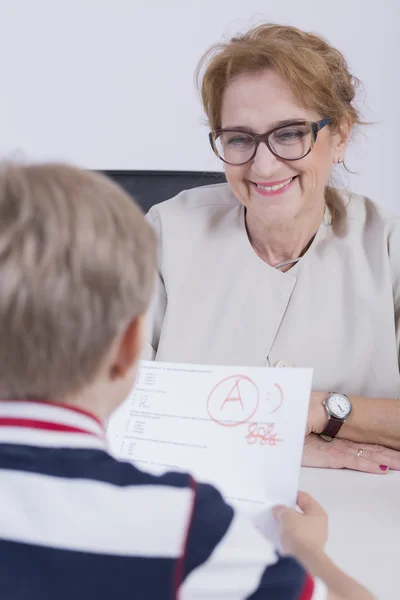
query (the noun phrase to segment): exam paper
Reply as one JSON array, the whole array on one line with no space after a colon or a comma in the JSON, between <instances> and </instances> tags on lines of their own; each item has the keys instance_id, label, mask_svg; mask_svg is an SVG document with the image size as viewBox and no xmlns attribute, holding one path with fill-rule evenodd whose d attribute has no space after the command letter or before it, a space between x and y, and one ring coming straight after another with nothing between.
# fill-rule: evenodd
<instances>
[{"instance_id":1,"label":"exam paper","mask_svg":"<svg viewBox=\"0 0 400 600\"><path fill-rule=\"evenodd\" d=\"M251 516L259 527L273 538L275 529L269 508L278 503L295 506L313 370L280 368L211 366L143 361L139 366L135 387L128 397L112 416L108 425L107 434L110 453L120 459L134 461L138 467L157 474L172 470L191 472L197 480L210 483L217 487L228 502Z\"/></svg>"}]
</instances>

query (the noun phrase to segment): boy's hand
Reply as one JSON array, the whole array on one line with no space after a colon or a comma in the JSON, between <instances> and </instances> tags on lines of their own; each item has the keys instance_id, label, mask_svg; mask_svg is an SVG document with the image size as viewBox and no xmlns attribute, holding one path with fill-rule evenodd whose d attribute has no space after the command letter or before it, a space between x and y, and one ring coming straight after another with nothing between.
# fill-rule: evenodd
<instances>
[{"instance_id":1,"label":"boy's hand","mask_svg":"<svg viewBox=\"0 0 400 600\"><path fill-rule=\"evenodd\" d=\"M298 558L305 551L317 551L322 552L326 543L328 535L328 519L327 515L320 505L308 494L304 492L298 492L297 503L302 513L284 506L277 506L273 508L273 514L278 523L278 527L281 543L285 552Z\"/></svg>"}]
</instances>

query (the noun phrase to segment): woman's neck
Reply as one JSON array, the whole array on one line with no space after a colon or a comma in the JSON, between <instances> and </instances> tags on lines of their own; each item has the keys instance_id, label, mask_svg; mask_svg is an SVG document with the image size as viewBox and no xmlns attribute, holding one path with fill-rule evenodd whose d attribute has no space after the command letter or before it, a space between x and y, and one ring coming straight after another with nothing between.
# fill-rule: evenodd
<instances>
[{"instance_id":1,"label":"woman's neck","mask_svg":"<svg viewBox=\"0 0 400 600\"><path fill-rule=\"evenodd\" d=\"M279 223L264 223L253 213L247 210L246 213L246 227L250 243L258 256L265 262L272 266L301 257L306 251L310 245L323 219L325 207L325 204L316 210L310 211L291 220ZM289 270L294 264L290 264L280 269L283 271Z\"/></svg>"}]
</instances>

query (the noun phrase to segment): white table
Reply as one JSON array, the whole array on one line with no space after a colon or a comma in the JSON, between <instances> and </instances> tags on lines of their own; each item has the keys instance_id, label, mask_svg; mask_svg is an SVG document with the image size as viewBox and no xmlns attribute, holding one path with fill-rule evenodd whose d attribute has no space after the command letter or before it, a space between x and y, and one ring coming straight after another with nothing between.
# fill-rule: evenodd
<instances>
[{"instance_id":1,"label":"white table","mask_svg":"<svg viewBox=\"0 0 400 600\"><path fill-rule=\"evenodd\" d=\"M329 539L326 552L342 569L365 585L380 600L400 600L400 472L392 472L382 476L343 470L301 468L300 488L314 496L322 505L329 515Z\"/></svg>"}]
</instances>

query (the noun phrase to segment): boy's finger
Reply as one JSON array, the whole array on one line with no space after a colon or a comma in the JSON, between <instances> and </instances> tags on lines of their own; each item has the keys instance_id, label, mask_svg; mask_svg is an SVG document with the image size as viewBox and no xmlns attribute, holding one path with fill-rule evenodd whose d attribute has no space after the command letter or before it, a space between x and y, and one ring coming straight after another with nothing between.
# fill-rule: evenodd
<instances>
[{"instance_id":1,"label":"boy's finger","mask_svg":"<svg viewBox=\"0 0 400 600\"><path fill-rule=\"evenodd\" d=\"M303 512L304 514L312 516L322 516L326 515L325 511L319 503L311 496L307 493L299 490L297 499L297 503L299 507Z\"/></svg>"},{"instance_id":2,"label":"boy's finger","mask_svg":"<svg viewBox=\"0 0 400 600\"><path fill-rule=\"evenodd\" d=\"M278 505L274 507L273 506L272 511L273 515L276 520L279 520L284 512L288 510L288 509L286 506L282 505Z\"/></svg>"}]
</instances>

